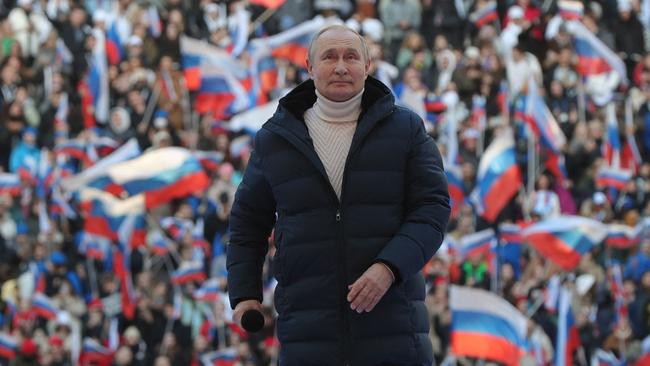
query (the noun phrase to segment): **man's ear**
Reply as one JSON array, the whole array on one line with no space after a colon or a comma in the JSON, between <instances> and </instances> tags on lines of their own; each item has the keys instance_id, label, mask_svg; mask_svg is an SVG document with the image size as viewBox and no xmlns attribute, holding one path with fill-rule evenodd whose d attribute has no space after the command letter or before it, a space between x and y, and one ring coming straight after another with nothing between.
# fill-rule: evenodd
<instances>
[{"instance_id":1,"label":"man's ear","mask_svg":"<svg viewBox=\"0 0 650 366\"><path fill-rule=\"evenodd\" d=\"M313 69L313 65L310 62L309 58L306 58L306 60L307 70L311 78L313 76L312 69Z\"/></svg>"}]
</instances>

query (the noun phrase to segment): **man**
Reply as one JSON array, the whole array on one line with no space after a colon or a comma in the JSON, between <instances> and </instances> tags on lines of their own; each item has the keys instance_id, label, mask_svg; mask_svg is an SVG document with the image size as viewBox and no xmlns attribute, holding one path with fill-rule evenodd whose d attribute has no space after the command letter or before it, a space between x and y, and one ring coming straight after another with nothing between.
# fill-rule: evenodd
<instances>
[{"instance_id":1,"label":"man","mask_svg":"<svg viewBox=\"0 0 650 366\"><path fill-rule=\"evenodd\" d=\"M261 310L262 290L262 267L267 249L267 237L274 226L277 250L274 259L274 275L278 281L274 302L278 313L277 331L281 346L280 364L284 366L328 365L431 365L432 357L423 279L420 270L441 244L450 212L448 192L440 155L432 139L426 135L421 119L407 109L395 106L392 94L383 84L368 76L369 56L363 37L347 27L336 25L324 28L314 37L308 55L307 66L312 80L303 83L282 99L275 114L256 135L254 149L243 180L238 189L231 215L231 239L227 257L229 294L237 323L247 309Z\"/></svg>"}]
</instances>

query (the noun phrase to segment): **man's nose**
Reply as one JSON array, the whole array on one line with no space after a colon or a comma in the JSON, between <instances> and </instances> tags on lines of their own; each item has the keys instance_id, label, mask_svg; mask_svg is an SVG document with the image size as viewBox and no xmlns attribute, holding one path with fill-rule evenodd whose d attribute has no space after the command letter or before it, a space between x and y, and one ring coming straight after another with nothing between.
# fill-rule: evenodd
<instances>
[{"instance_id":1,"label":"man's nose","mask_svg":"<svg viewBox=\"0 0 650 366\"><path fill-rule=\"evenodd\" d=\"M335 72L340 75L342 75L347 74L348 70L347 71L347 67L343 59L339 59L335 67Z\"/></svg>"}]
</instances>

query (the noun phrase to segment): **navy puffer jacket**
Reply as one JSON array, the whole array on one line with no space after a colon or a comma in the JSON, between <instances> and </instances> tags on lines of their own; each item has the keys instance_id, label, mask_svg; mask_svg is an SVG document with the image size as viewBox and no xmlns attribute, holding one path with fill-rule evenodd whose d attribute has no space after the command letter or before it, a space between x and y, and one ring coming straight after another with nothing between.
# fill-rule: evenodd
<instances>
[{"instance_id":1,"label":"navy puffer jacket","mask_svg":"<svg viewBox=\"0 0 650 366\"><path fill-rule=\"evenodd\" d=\"M368 76L362 101L362 110L346 163L340 202L330 183L325 170L315 150L302 116L316 101L314 85L311 80L300 85L280 101L277 111L256 135L254 149L242 182L238 189L231 215L231 240L228 250L228 283L232 307L244 299L262 299L261 273L269 232L275 225L277 250L274 259L274 274L278 281L275 293L275 304L278 314L278 336L281 343L280 363L284 366L331 365L422 365L432 363L432 350L428 336L429 324L424 300L425 286L420 271L442 242L450 211L447 187L440 154L434 142L425 132L421 119L411 111L395 105L393 96L385 85ZM346 298L349 286L376 261L386 262L394 271L398 279L371 312L359 314L351 310Z\"/></svg>"}]
</instances>

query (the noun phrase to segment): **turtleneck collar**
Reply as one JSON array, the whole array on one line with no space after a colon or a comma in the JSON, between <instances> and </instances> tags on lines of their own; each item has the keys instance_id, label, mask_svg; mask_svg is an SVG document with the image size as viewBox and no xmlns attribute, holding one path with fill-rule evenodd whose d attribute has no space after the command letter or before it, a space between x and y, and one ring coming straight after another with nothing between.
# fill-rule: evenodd
<instances>
[{"instance_id":1,"label":"turtleneck collar","mask_svg":"<svg viewBox=\"0 0 650 366\"><path fill-rule=\"evenodd\" d=\"M323 96L317 89L316 92L317 99L313 107L315 113L318 118L325 122L332 123L356 122L361 112L361 106L362 96L365 89L362 89L359 93L347 101L339 102L332 101Z\"/></svg>"}]
</instances>

